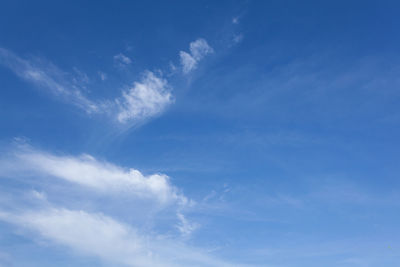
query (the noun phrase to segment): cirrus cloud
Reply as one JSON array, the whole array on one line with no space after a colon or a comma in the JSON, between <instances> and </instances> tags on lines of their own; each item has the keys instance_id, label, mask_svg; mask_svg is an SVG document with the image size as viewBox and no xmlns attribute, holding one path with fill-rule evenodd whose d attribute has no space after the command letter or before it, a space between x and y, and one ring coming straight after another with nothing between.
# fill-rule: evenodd
<instances>
[{"instance_id":1,"label":"cirrus cloud","mask_svg":"<svg viewBox=\"0 0 400 267\"><path fill-rule=\"evenodd\" d=\"M191 42L189 47L190 53L188 53L184 51L180 51L180 61L182 66L182 70L184 74L186 74L197 68L197 66L198 62L206 56L206 55L214 52L213 48L209 46L206 40L201 38L200 38L195 41Z\"/></svg>"}]
</instances>

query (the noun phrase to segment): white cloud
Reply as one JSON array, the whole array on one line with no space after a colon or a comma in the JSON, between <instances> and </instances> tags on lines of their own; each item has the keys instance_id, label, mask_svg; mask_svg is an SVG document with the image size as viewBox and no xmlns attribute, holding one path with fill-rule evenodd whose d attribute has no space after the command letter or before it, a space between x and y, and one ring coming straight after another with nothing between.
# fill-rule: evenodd
<instances>
[{"instance_id":1,"label":"white cloud","mask_svg":"<svg viewBox=\"0 0 400 267\"><path fill-rule=\"evenodd\" d=\"M122 93L122 97L116 100L118 106L118 110L117 118L119 122L124 123L128 121L134 121L143 120L149 117L155 116L161 113L167 106L173 102L173 98L169 87L166 80L156 76L153 72L147 71L140 82L135 82L132 88Z\"/></svg>"},{"instance_id":2,"label":"white cloud","mask_svg":"<svg viewBox=\"0 0 400 267\"><path fill-rule=\"evenodd\" d=\"M119 65L128 65L132 63L132 60L128 57L125 55L121 53L118 54L113 57L115 62Z\"/></svg>"},{"instance_id":3,"label":"white cloud","mask_svg":"<svg viewBox=\"0 0 400 267\"><path fill-rule=\"evenodd\" d=\"M55 208L49 208L39 211L27 211L19 213L14 213L0 212L0 219L17 225L23 228L28 229L52 242L66 246L78 252L96 256L101 259L115 264L133 266L232 266L232 265L214 258L199 249L190 247L182 243L178 240L164 237L140 233L140 231L126 224L113 219L100 213L89 213L84 211Z\"/></svg>"},{"instance_id":4,"label":"white cloud","mask_svg":"<svg viewBox=\"0 0 400 267\"><path fill-rule=\"evenodd\" d=\"M23 189L7 195L6 202L0 202L0 219L19 228L18 233L34 240L39 239L48 249L56 245L61 245L84 255L94 256L112 266L234 266L212 256L208 250L192 247L185 242L185 238L197 228L197 224L189 221L181 212L191 207L191 202L171 184L168 177L162 174L145 175L134 169L129 170L110 163L97 160L90 156L84 155L79 157L59 156L34 149L28 145L17 140L18 148L3 154L0 160L0 177L12 177L22 182L35 178L34 184L42 189L36 190L29 190L28 195ZM56 185L56 192L49 187L48 180L51 176L92 189L99 194L108 194L107 203L115 210L121 210L120 201L132 196L142 199L152 199L160 204L156 212L160 212L161 217L153 216L144 225L126 214L112 213L115 218L100 212L108 209L96 204L97 195L85 194L89 200L94 197L93 204L79 200L77 207L70 198L70 194L62 190L63 183ZM147 211L142 211L136 207L138 201L132 201L127 209L136 217L146 216ZM80 194L83 192L78 189L64 185L70 191ZM179 230L180 235L171 230L174 225ZM52 205L52 201L56 201L65 207ZM176 215L175 220L165 219L171 215ZM90 211L83 211L80 207L90 207ZM176 205L166 207L167 203Z\"/></svg>"},{"instance_id":5,"label":"white cloud","mask_svg":"<svg viewBox=\"0 0 400 267\"><path fill-rule=\"evenodd\" d=\"M18 171L29 171L30 174L34 173L43 176L49 176L65 180L94 190L104 194L111 194L116 195L125 193L139 198L152 199L162 204L175 203L182 205L188 204L187 198L182 194L171 184L168 176L163 174L143 175L140 171L133 169L128 169L103 161L99 161L89 155L85 155L77 157L67 156L59 156L36 150L29 148L24 148L14 152L15 158L11 160L9 166L13 164L14 168L13 172ZM7 165L2 162L2 166Z\"/></svg>"},{"instance_id":6,"label":"white cloud","mask_svg":"<svg viewBox=\"0 0 400 267\"><path fill-rule=\"evenodd\" d=\"M167 80L156 74L150 71L145 71L141 80L134 83L130 89L122 91L121 96L111 100L93 101L86 97L82 92L86 87L90 80L86 74L78 69L74 67L75 77L60 70L51 63L45 63L38 61L22 59L6 49L0 48L0 63L8 67L20 77L25 80L33 83L52 92L66 101L75 104L89 113L94 113L107 114L114 118L120 123L127 124L125 123L136 124L142 122L149 118L156 116L163 112L174 100L172 93L172 89L168 84ZM182 70L185 74L197 68L198 62L204 58L207 54L213 53L213 49L208 44L205 40L200 38L190 43L189 52L180 51L180 57ZM126 65L131 64L132 60L121 53L114 56L114 60L119 64ZM101 80L103 81L108 78L105 73L98 71ZM173 71L175 67L171 65Z\"/></svg>"},{"instance_id":7,"label":"white cloud","mask_svg":"<svg viewBox=\"0 0 400 267\"><path fill-rule=\"evenodd\" d=\"M191 55L186 52L182 51L180 51L180 58L184 74L189 72L197 67L197 62Z\"/></svg>"},{"instance_id":8,"label":"white cloud","mask_svg":"<svg viewBox=\"0 0 400 267\"><path fill-rule=\"evenodd\" d=\"M76 86L68 82L65 78L65 74L56 67L50 63L36 61L30 61L20 58L10 51L0 47L0 63L12 70L16 75L25 80L33 83L40 87L44 88L55 94L76 105L83 109L89 113L98 112L100 107L95 103L86 98Z\"/></svg>"},{"instance_id":9,"label":"white cloud","mask_svg":"<svg viewBox=\"0 0 400 267\"><path fill-rule=\"evenodd\" d=\"M114 118L120 123L135 122L142 122L147 119L157 115L164 111L167 106L173 102L172 90L166 80L149 71L144 72L142 80L134 83L133 87L128 90L122 91L121 96L112 100L92 101L82 94L82 90L89 81L89 77L83 72L74 67L75 77L71 77L67 73L63 72L50 63L30 61L21 58L6 49L0 48L0 63L12 70L19 77L51 92L65 101L74 104L89 113L107 114ZM123 57L121 53L115 57L122 62L128 63L131 59ZM102 72L98 72L101 80L107 79L107 75Z\"/></svg>"},{"instance_id":10,"label":"white cloud","mask_svg":"<svg viewBox=\"0 0 400 267\"><path fill-rule=\"evenodd\" d=\"M176 226L182 235L183 236L188 236L200 226L197 223L193 222L191 222L188 220L186 218L182 213L178 212L177 215L179 222Z\"/></svg>"},{"instance_id":11,"label":"white cloud","mask_svg":"<svg viewBox=\"0 0 400 267\"><path fill-rule=\"evenodd\" d=\"M213 50L208 44L206 41L206 40L200 38L195 41L190 43L190 51L193 57L198 61L204 57L206 55L213 52Z\"/></svg>"},{"instance_id":12,"label":"white cloud","mask_svg":"<svg viewBox=\"0 0 400 267\"><path fill-rule=\"evenodd\" d=\"M184 51L180 51L180 59L182 67L183 73L187 74L188 73L193 70L197 68L197 66L198 62L208 54L213 53L213 50L204 39L200 38L190 43L190 53L188 53Z\"/></svg>"}]
</instances>

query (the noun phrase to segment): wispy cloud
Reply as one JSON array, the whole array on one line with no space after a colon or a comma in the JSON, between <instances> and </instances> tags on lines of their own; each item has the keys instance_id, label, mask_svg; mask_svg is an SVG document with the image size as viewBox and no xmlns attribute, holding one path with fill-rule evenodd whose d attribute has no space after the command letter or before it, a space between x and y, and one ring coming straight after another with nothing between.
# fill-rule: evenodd
<instances>
[{"instance_id":1,"label":"wispy cloud","mask_svg":"<svg viewBox=\"0 0 400 267\"><path fill-rule=\"evenodd\" d=\"M131 266L222 266L233 266L225 262L216 259L200 249L193 248L182 243L178 240L165 237L141 233L138 229L100 213L91 213L79 210L73 210L52 207L36 211L25 211L17 213L0 212L0 219L17 225L43 237L50 241L66 246L78 252L96 256L101 259L109 262Z\"/></svg>"},{"instance_id":2,"label":"wispy cloud","mask_svg":"<svg viewBox=\"0 0 400 267\"><path fill-rule=\"evenodd\" d=\"M168 106L174 102L174 98L172 92L172 88L161 74L156 74L151 71L144 71L140 80L133 83L133 87L121 91L121 96L114 99L92 100L83 93L90 81L90 79L87 74L75 67L73 68L74 74L70 74L59 69L54 65L41 59L33 60L23 59L12 52L6 49L0 47L0 63L10 69L19 77L38 86L47 90L67 102L76 105L88 113L105 114L113 118L116 122L130 126L136 124L141 123L152 117L156 116L162 113ZM213 50L204 39L198 39L190 43L190 53L180 51L180 57L182 69L185 74L195 69L199 61L207 55L213 52ZM114 61L119 65L127 66L133 62L130 58L121 53L114 56ZM107 80L107 75L99 70L98 75L102 81ZM176 68L173 64L170 67L174 72Z\"/></svg>"},{"instance_id":3,"label":"wispy cloud","mask_svg":"<svg viewBox=\"0 0 400 267\"><path fill-rule=\"evenodd\" d=\"M244 38L243 34L235 34L233 37L233 42L236 44L240 43L243 39Z\"/></svg>"},{"instance_id":4,"label":"wispy cloud","mask_svg":"<svg viewBox=\"0 0 400 267\"><path fill-rule=\"evenodd\" d=\"M127 56L121 53L118 54L113 57L114 61L117 65L122 66L128 65L132 63L132 60Z\"/></svg>"},{"instance_id":5,"label":"wispy cloud","mask_svg":"<svg viewBox=\"0 0 400 267\"><path fill-rule=\"evenodd\" d=\"M190 43L190 53L184 51L180 51L180 60L182 67L182 71L186 74L197 68L197 66L198 62L208 54L213 53L213 49L208 45L207 41L201 38Z\"/></svg>"},{"instance_id":6,"label":"wispy cloud","mask_svg":"<svg viewBox=\"0 0 400 267\"><path fill-rule=\"evenodd\" d=\"M134 83L132 88L128 90L123 90L120 97L112 100L103 100L93 101L84 95L83 91L86 85L89 81L89 77L83 72L74 67L75 76L71 78L69 74L60 70L51 63L47 63L42 60L37 62L33 60L22 59L10 51L0 48L0 63L13 71L18 76L27 81L47 90L62 99L66 102L74 104L89 113L108 114L118 122L134 124L145 120L161 113L169 104L173 103L172 89L166 80L150 71L145 71L142 77L141 81ZM104 72L99 72L100 79L104 80L108 77ZM130 60L121 56L123 62L130 62Z\"/></svg>"},{"instance_id":7,"label":"wispy cloud","mask_svg":"<svg viewBox=\"0 0 400 267\"><path fill-rule=\"evenodd\" d=\"M71 83L65 78L66 74L64 73L51 63L43 62L33 60L29 61L19 57L10 51L0 47L0 63L13 71L19 77L38 86L38 87L43 88L71 103L83 109L89 113L99 112L100 108L99 104L92 101L85 97L77 86Z\"/></svg>"},{"instance_id":8,"label":"wispy cloud","mask_svg":"<svg viewBox=\"0 0 400 267\"><path fill-rule=\"evenodd\" d=\"M193 231L197 229L198 224L187 219L183 212L191 208L192 204L170 181L168 177L162 174L144 175L137 170L124 168L108 162L97 160L89 155L77 156L58 156L35 149L26 144L20 144L0 159L0 177L11 179L28 184L34 177L36 187L42 180L43 188L38 190L26 189L19 189L13 193L4 194L5 202L0 202L0 220L13 225L21 230L20 234L32 239L39 239L45 243L62 245L81 254L91 255L113 266L119 265L138 266L236 266L219 259L205 249L187 245L187 239ZM136 217L146 216L146 210L142 211L138 206L143 199L151 199L158 203L156 211L162 213L162 217L152 216L144 227L139 222L117 212L109 214L102 204L98 204L98 195L107 195L107 205L111 205L113 210L121 209L119 200L133 199L128 209ZM50 177L76 184L79 187L72 187L62 183L58 183L56 192L48 186ZM84 194L86 201L79 200L80 204L73 207L71 196ZM94 194L86 194L79 188L89 188ZM148 225L162 225L161 229L157 227L149 227ZM164 218L176 215L174 220ZM91 210L81 210L89 205ZM76 192L71 195L71 190ZM68 188L69 193L64 192ZM53 193L57 193L56 199Z\"/></svg>"},{"instance_id":9,"label":"wispy cloud","mask_svg":"<svg viewBox=\"0 0 400 267\"><path fill-rule=\"evenodd\" d=\"M163 174L154 174L146 176L136 169L129 169L121 167L105 161L100 161L89 155L75 156L59 156L48 153L25 146L13 152L14 157L6 163L3 159L0 166L10 166L9 170L15 175L19 173L25 174L28 171L30 175L35 174L39 176L48 176L68 181L94 190L104 194L118 195L119 194L127 194L140 198L153 199L162 204L175 203L182 205L188 204L188 199L182 194L171 184L167 175Z\"/></svg>"},{"instance_id":10,"label":"wispy cloud","mask_svg":"<svg viewBox=\"0 0 400 267\"><path fill-rule=\"evenodd\" d=\"M173 99L170 88L166 80L160 77L156 76L153 72L147 71L140 82L135 82L132 88L122 93L122 97L117 99L116 102L118 106L118 111L117 118L119 122L123 123L134 120L140 120L157 115L163 111L167 106L173 102Z\"/></svg>"},{"instance_id":11,"label":"wispy cloud","mask_svg":"<svg viewBox=\"0 0 400 267\"><path fill-rule=\"evenodd\" d=\"M195 223L196 222L191 222L188 220L186 218L183 213L178 212L177 215L178 218L180 222L177 225L178 230L179 230L184 237L188 236L199 227L199 224Z\"/></svg>"},{"instance_id":12,"label":"wispy cloud","mask_svg":"<svg viewBox=\"0 0 400 267\"><path fill-rule=\"evenodd\" d=\"M105 81L107 78L107 74L101 71L98 71L98 74L101 80L101 81Z\"/></svg>"}]
</instances>

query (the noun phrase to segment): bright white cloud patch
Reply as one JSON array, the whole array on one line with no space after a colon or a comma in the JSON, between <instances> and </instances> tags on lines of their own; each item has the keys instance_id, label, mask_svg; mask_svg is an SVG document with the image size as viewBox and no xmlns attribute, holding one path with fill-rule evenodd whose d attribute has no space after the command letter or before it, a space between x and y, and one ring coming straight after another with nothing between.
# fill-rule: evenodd
<instances>
[{"instance_id":1,"label":"bright white cloud patch","mask_svg":"<svg viewBox=\"0 0 400 267\"><path fill-rule=\"evenodd\" d=\"M117 118L119 122L124 123L130 121L142 120L157 115L163 111L167 106L173 102L173 98L166 80L155 75L153 72L147 71L140 82L135 82L132 88L123 92L121 98L117 99L118 110Z\"/></svg>"},{"instance_id":2,"label":"bright white cloud patch","mask_svg":"<svg viewBox=\"0 0 400 267\"><path fill-rule=\"evenodd\" d=\"M200 38L195 41L190 43L190 53L188 53L184 51L180 51L180 60L182 67L182 71L186 74L193 70L197 68L197 66L198 62L208 54L213 53L213 50L204 39Z\"/></svg>"},{"instance_id":3,"label":"bright white cloud patch","mask_svg":"<svg viewBox=\"0 0 400 267\"><path fill-rule=\"evenodd\" d=\"M126 169L107 162L101 162L88 155L84 155L79 157L63 156L58 156L43 152L31 149L24 149L15 153L16 157L13 161L15 165L18 165L17 169L21 171L26 170L41 175L54 177L66 180L70 182L78 184L106 194L119 194L124 193L141 198L153 199L163 204L175 202L183 205L188 202L187 198L178 192L177 188L170 184L168 175L160 174L154 174L146 176L139 171L134 169Z\"/></svg>"}]
</instances>

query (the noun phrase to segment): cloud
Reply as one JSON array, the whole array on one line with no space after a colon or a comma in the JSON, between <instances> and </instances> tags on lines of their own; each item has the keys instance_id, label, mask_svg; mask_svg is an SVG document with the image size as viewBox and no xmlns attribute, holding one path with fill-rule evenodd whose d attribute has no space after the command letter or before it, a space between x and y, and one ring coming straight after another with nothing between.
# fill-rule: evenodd
<instances>
[{"instance_id":1,"label":"cloud","mask_svg":"<svg viewBox=\"0 0 400 267\"><path fill-rule=\"evenodd\" d=\"M205 249L194 247L186 243L187 238L199 225L186 218L183 212L190 209L192 201L188 200L170 181L166 175L160 174L144 175L137 170L124 168L86 155L77 157L69 156L59 156L34 149L26 144L21 144L7 153L2 153L0 160L0 177L9 177L19 184L18 189L14 188L11 183L4 183L6 188L0 188L0 196L5 200L0 202L0 220L15 225L19 234L34 240L40 240L39 244L44 244L50 249L56 245L61 245L84 255L94 256L110 266L235 266L218 259ZM159 204L153 212L146 209L151 207L140 200L149 199ZM79 187L72 187L65 183L56 183L50 179L55 178L79 185ZM99 201L99 195L107 196L106 203ZM81 187L93 190L92 194L82 191ZM133 201L126 202L131 196ZM122 202L126 207L120 207ZM161 215L156 217L154 212Z\"/></svg>"},{"instance_id":2,"label":"cloud","mask_svg":"<svg viewBox=\"0 0 400 267\"><path fill-rule=\"evenodd\" d=\"M180 60L182 67L182 71L186 74L193 70L197 68L197 66L198 62L208 54L213 53L213 50L204 39L200 38L195 41L190 43L190 53L188 53L184 51L180 51Z\"/></svg>"},{"instance_id":3,"label":"cloud","mask_svg":"<svg viewBox=\"0 0 400 267\"><path fill-rule=\"evenodd\" d=\"M88 113L98 112L100 108L99 105L91 101L85 97L77 86L71 83L65 78L66 74L61 71L55 66L50 63L32 60L30 61L23 59L19 57L10 51L0 47L0 64L4 65L14 72L19 77L40 87L48 90L52 93L63 98L65 100L83 109Z\"/></svg>"},{"instance_id":4,"label":"cloud","mask_svg":"<svg viewBox=\"0 0 400 267\"><path fill-rule=\"evenodd\" d=\"M233 41L235 44L240 43L243 39L244 38L243 34L235 34L233 37Z\"/></svg>"},{"instance_id":5,"label":"cloud","mask_svg":"<svg viewBox=\"0 0 400 267\"><path fill-rule=\"evenodd\" d=\"M42 237L55 243L66 246L78 252L95 256L103 260L121 265L138 266L233 266L225 262L218 260L199 249L193 248L182 243L178 240L155 235L145 234L127 224L118 221L100 213L91 213L79 210L73 210L52 207L36 211L25 211L17 213L0 212L0 219L32 231Z\"/></svg>"},{"instance_id":6,"label":"cloud","mask_svg":"<svg viewBox=\"0 0 400 267\"><path fill-rule=\"evenodd\" d=\"M118 111L117 118L119 122L124 123L128 121L136 121L141 120L158 115L170 104L174 101L172 96L170 87L168 85L166 80L155 75L153 72L147 71L140 82L135 82L132 88L123 92L122 97L116 100Z\"/></svg>"},{"instance_id":7,"label":"cloud","mask_svg":"<svg viewBox=\"0 0 400 267\"><path fill-rule=\"evenodd\" d=\"M200 226L196 223L188 221L184 215L178 211L177 216L180 222L176 226L182 235L183 236L188 236Z\"/></svg>"},{"instance_id":8,"label":"cloud","mask_svg":"<svg viewBox=\"0 0 400 267\"><path fill-rule=\"evenodd\" d=\"M92 214L82 211L76 211L65 209L56 209L54 208L37 212L29 211L17 214L1 212L0 219L19 225L37 232L42 236L57 243L68 246L78 251L89 254L93 254L107 260L116 260L126 264L131 263L142 263L139 259L135 259L142 248L143 242L134 230L129 227L101 214Z\"/></svg>"},{"instance_id":9,"label":"cloud","mask_svg":"<svg viewBox=\"0 0 400 267\"><path fill-rule=\"evenodd\" d=\"M181 64L183 68L183 72L186 73L188 73L189 72L197 67L197 62L191 55L186 52L182 51L180 51L180 58Z\"/></svg>"},{"instance_id":10,"label":"cloud","mask_svg":"<svg viewBox=\"0 0 400 267\"><path fill-rule=\"evenodd\" d=\"M86 89L86 85L90 82L90 78L86 74L75 67L73 69L75 74L74 76L60 70L55 66L42 60L30 60L22 59L10 51L0 47L0 63L12 70L15 74L23 79L51 92L65 101L74 104L89 113L105 114L111 117L119 123L132 125L140 123L150 118L161 114L174 100L171 87L163 77L150 71L144 71L141 80L134 82L132 87L122 91L120 96L110 100L102 100L92 101L81 92ZM200 38L190 43L189 52L180 51L180 58L182 66L182 70L185 74L197 68L198 62L204 58L207 54L213 53L213 49L208 44L205 40ZM120 65L128 65L132 63L130 58L121 53L114 56L114 60ZM107 75L99 70L98 75L102 81L107 80ZM172 72L176 66L171 65Z\"/></svg>"},{"instance_id":11,"label":"cloud","mask_svg":"<svg viewBox=\"0 0 400 267\"><path fill-rule=\"evenodd\" d=\"M118 54L113 57L113 58L116 63L121 66L123 66L128 65L132 63L132 60L128 57L121 53Z\"/></svg>"},{"instance_id":12,"label":"cloud","mask_svg":"<svg viewBox=\"0 0 400 267\"><path fill-rule=\"evenodd\" d=\"M160 114L169 104L173 103L172 89L168 84L166 80L150 71L145 71L142 77L141 81L134 83L133 87L128 90L122 90L121 96L111 100L103 100L93 101L86 97L82 92L89 81L89 77L83 72L74 67L75 77L63 72L51 63L47 63L39 60L35 61L22 59L6 49L0 48L0 63L13 71L17 76L42 88L46 89L62 99L66 102L71 103L83 109L88 113L107 114L116 121L120 123L135 123L142 122L149 118ZM121 53L117 58L122 60L122 62L130 62L130 58L124 58ZM98 72L101 80L107 79L107 75L102 72Z\"/></svg>"},{"instance_id":13,"label":"cloud","mask_svg":"<svg viewBox=\"0 0 400 267\"><path fill-rule=\"evenodd\" d=\"M3 166L8 166L8 170L14 174L18 173L43 176L48 176L65 180L96 191L103 194L114 195L125 194L139 198L154 200L161 204L176 203L183 206L189 203L188 199L182 194L171 184L168 176L164 174L159 174L143 175L139 170L124 168L105 161L100 161L89 155L75 156L58 156L28 147L23 147L13 153L14 157L6 163L3 159L0 165L3 169L0 173L5 171Z\"/></svg>"}]
</instances>

